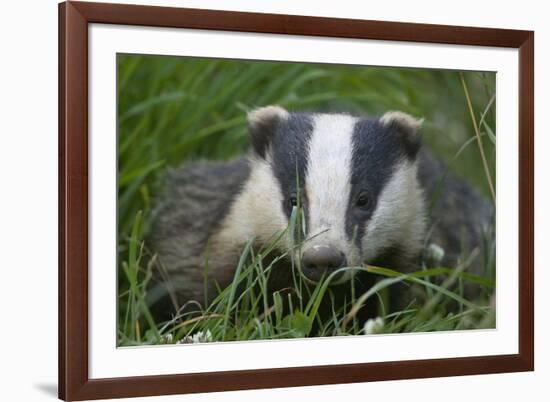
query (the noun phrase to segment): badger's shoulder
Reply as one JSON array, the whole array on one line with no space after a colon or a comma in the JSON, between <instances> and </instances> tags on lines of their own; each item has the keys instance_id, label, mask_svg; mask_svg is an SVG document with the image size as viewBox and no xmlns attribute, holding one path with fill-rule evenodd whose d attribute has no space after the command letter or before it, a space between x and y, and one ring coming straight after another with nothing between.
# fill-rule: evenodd
<instances>
[{"instance_id":1,"label":"badger's shoulder","mask_svg":"<svg viewBox=\"0 0 550 402\"><path fill-rule=\"evenodd\" d=\"M200 161L187 163L177 168L172 168L167 171L163 191L160 197L160 201L153 212L151 233L154 241L185 235L193 236L199 243L205 241L209 234L226 215L233 200L237 196L250 173L249 163L245 157L229 161Z\"/></svg>"},{"instance_id":2,"label":"badger's shoulder","mask_svg":"<svg viewBox=\"0 0 550 402\"><path fill-rule=\"evenodd\" d=\"M424 192L429 222L427 244L434 243L445 250L446 262L456 264L456 259L462 255L467 255L472 252L475 247L479 248L483 243L484 232L492 231L492 221L494 217L494 209L488 199L481 194L477 189L450 171L448 167L428 150L423 148L419 155L418 166L418 177ZM481 254L484 250L478 250Z\"/></svg>"}]
</instances>

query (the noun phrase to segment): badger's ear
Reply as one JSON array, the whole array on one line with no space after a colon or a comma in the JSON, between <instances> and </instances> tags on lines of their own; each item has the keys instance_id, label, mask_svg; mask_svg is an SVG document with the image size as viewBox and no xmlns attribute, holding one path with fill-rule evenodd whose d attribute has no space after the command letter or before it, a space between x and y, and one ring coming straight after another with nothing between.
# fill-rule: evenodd
<instances>
[{"instance_id":1,"label":"badger's ear","mask_svg":"<svg viewBox=\"0 0 550 402\"><path fill-rule=\"evenodd\" d=\"M407 156L411 158L415 158L421 145L421 140L420 129L424 120L423 118L419 119L411 116L403 112L397 111L391 111L384 114L380 119L381 124L399 136L400 140L404 143Z\"/></svg>"},{"instance_id":2,"label":"badger's ear","mask_svg":"<svg viewBox=\"0 0 550 402\"><path fill-rule=\"evenodd\" d=\"M265 107L258 108L248 113L248 127L251 145L256 154L263 158L265 157L269 146L272 139L279 124L288 117L289 113L283 108L279 106L267 106Z\"/></svg>"}]
</instances>

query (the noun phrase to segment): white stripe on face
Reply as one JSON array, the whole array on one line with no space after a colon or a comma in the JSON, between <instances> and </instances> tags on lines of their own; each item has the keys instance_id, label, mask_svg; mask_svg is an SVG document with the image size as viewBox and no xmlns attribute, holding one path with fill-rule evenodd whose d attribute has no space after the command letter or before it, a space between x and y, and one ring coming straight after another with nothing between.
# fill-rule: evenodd
<instances>
[{"instance_id":1,"label":"white stripe on face","mask_svg":"<svg viewBox=\"0 0 550 402\"><path fill-rule=\"evenodd\" d=\"M376 257L379 252L392 245L398 245L402 248L402 252L409 252L413 255L421 250L425 231L425 203L423 193L417 179L417 164L404 161L396 166L391 178L385 186L378 198L377 206L366 227L362 246L365 260L370 261Z\"/></svg>"},{"instance_id":2,"label":"white stripe on face","mask_svg":"<svg viewBox=\"0 0 550 402\"><path fill-rule=\"evenodd\" d=\"M321 114L313 116L313 131L310 139L307 171L305 184L308 201L308 236L316 236L308 244L330 244L336 246L347 255L351 251L346 236L346 213L348 206L351 187L351 177L353 138L353 134L356 118L345 115L328 115Z\"/></svg>"}]
</instances>

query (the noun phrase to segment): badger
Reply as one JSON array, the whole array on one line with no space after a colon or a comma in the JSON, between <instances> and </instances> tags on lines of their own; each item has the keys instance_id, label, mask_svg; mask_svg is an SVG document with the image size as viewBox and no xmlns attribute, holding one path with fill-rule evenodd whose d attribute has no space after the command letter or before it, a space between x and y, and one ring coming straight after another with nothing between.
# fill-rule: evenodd
<instances>
[{"instance_id":1,"label":"badger","mask_svg":"<svg viewBox=\"0 0 550 402\"><path fill-rule=\"evenodd\" d=\"M287 257L279 262L270 281L273 289L289 286L291 259L299 259L303 275L314 282L342 267L369 265L391 268L405 273L418 270L430 244L444 252L439 257L441 266L455 267L466 251L478 249L493 217L493 206L473 188L454 174L422 144L420 132L422 120L398 111L390 111L379 117L360 117L347 114L303 113L290 112L279 106L267 106L248 112L248 129L251 148L246 155L233 160L188 163L167 173L165 192L153 215L149 244L163 272L164 283L175 307L163 307L166 313L191 300L203 301L204 295L204 264L208 260L209 295L216 295L216 284L223 288L231 283L244 246L252 239L259 248L273 241L274 234L284 232L298 203L303 212L305 236L302 246L296 248L292 236L286 236L276 245ZM334 280L333 287L346 294L350 286L344 286L357 271L343 270ZM410 301L411 296L404 287L397 287L394 308ZM367 288L374 284L372 275L358 271L367 277L358 283ZM483 263L479 255L467 268L476 272Z\"/></svg>"}]
</instances>

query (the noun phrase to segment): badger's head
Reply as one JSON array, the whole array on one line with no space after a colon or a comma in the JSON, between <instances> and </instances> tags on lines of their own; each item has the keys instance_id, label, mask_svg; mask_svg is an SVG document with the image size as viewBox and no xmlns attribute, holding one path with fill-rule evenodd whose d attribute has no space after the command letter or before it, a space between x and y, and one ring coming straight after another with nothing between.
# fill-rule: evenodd
<instances>
[{"instance_id":1,"label":"badger's head","mask_svg":"<svg viewBox=\"0 0 550 402\"><path fill-rule=\"evenodd\" d=\"M250 185L254 187L255 199L250 202L250 213L258 215L256 231L263 232L266 238L274 230L283 230L287 226L298 196L306 223L306 235L301 247L296 247L289 238L284 246L291 249L294 257L300 258L303 273L312 280L317 280L324 274L345 266L354 266L375 261L390 250L397 250L405 256L417 254L420 250L424 234L424 209L423 198L417 177L416 161L420 143L418 130L422 122L402 112L388 112L380 118L361 118L343 114L313 114L291 113L278 106L269 106L249 112L249 130L252 148ZM353 274L351 269L336 281L343 282Z\"/></svg>"}]
</instances>

